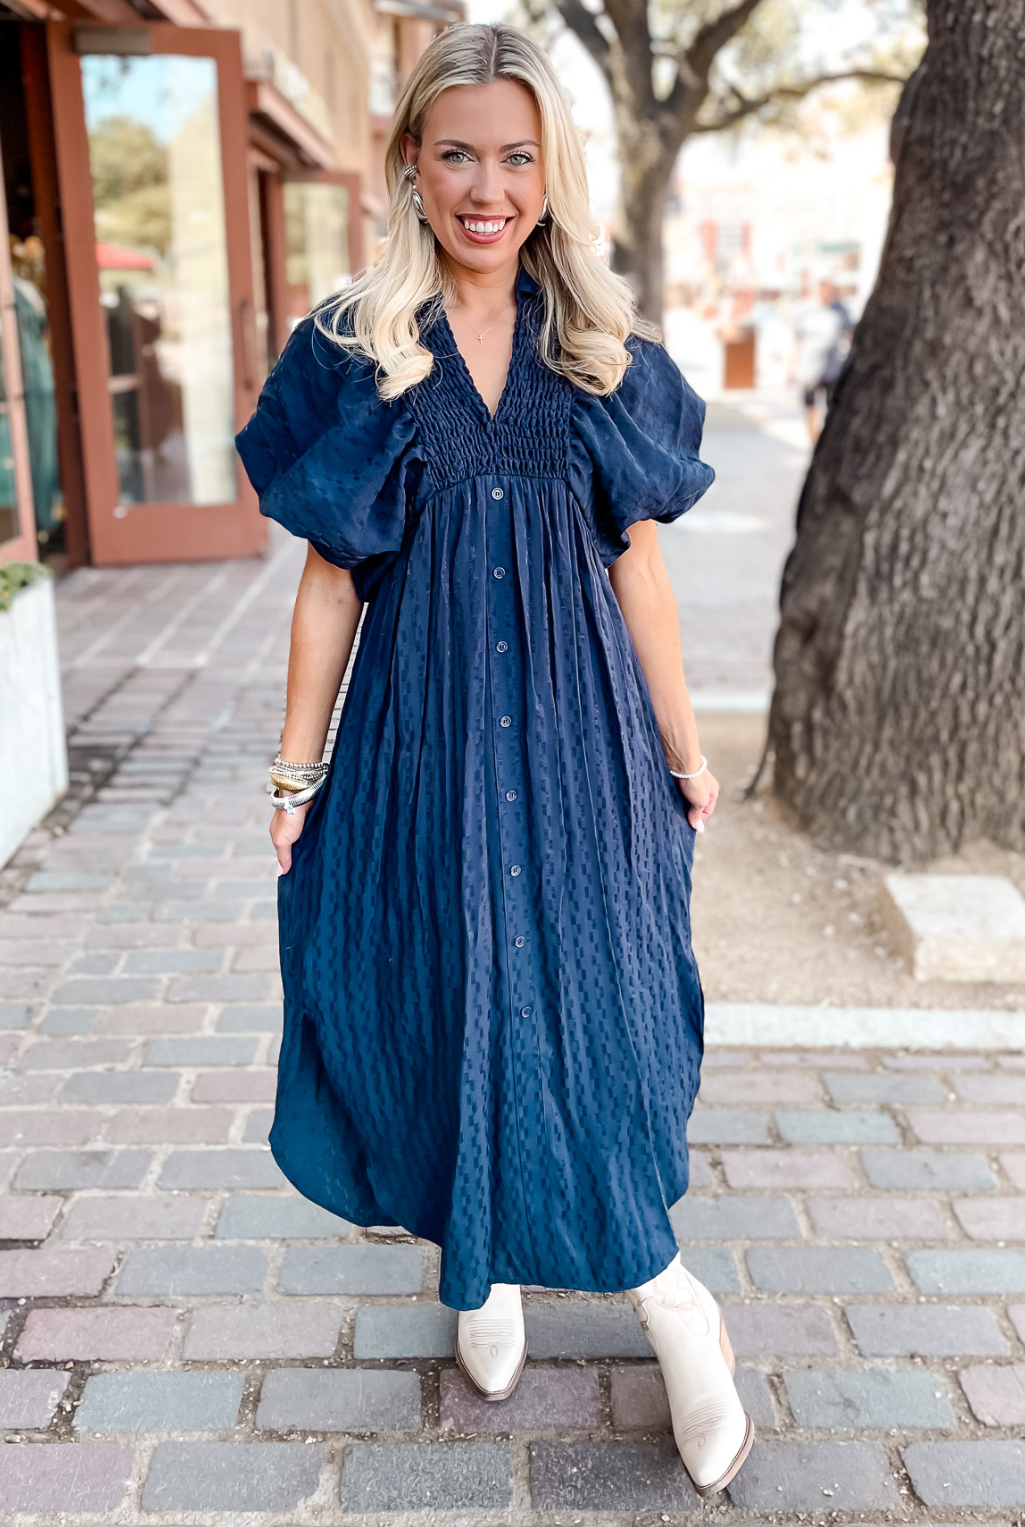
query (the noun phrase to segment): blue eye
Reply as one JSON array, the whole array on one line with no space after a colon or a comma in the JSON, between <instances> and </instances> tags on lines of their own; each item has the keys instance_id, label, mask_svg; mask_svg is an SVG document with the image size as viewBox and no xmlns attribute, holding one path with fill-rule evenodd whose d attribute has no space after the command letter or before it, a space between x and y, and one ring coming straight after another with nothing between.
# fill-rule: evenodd
<instances>
[{"instance_id":1,"label":"blue eye","mask_svg":"<svg viewBox=\"0 0 1025 1527\"><path fill-rule=\"evenodd\" d=\"M516 151L509 156L509 163L515 163L515 167L521 167L534 162L532 156L525 151Z\"/></svg>"},{"instance_id":2,"label":"blue eye","mask_svg":"<svg viewBox=\"0 0 1025 1527\"><path fill-rule=\"evenodd\" d=\"M454 149L445 152L442 157L445 162L452 163L466 161L468 158L464 151Z\"/></svg>"}]
</instances>

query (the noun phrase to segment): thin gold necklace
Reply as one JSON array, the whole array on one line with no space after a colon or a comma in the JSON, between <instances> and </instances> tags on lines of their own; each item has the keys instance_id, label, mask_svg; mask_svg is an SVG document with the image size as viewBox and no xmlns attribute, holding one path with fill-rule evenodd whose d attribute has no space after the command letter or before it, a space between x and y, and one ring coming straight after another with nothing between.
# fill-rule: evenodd
<instances>
[{"instance_id":1,"label":"thin gold necklace","mask_svg":"<svg viewBox=\"0 0 1025 1527\"><path fill-rule=\"evenodd\" d=\"M478 343L482 346L485 337L491 330L499 316L504 316L510 309L508 304L506 309L492 320L492 324L487 327L484 331L478 333L474 331L472 325L467 325L470 330L475 333ZM454 311L445 310L450 320L454 317L458 316L461 323L466 322L461 315L457 315Z\"/></svg>"}]
</instances>

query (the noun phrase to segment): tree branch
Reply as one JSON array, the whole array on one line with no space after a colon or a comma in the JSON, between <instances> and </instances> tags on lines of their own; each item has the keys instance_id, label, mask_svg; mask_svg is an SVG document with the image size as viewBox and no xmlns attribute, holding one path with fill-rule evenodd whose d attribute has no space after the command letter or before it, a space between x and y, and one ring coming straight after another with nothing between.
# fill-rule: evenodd
<instances>
[{"instance_id":1,"label":"tree branch","mask_svg":"<svg viewBox=\"0 0 1025 1527\"><path fill-rule=\"evenodd\" d=\"M651 57L651 38L648 21L648 0L603 0L603 10L611 22L619 38L626 57L633 55Z\"/></svg>"},{"instance_id":2,"label":"tree branch","mask_svg":"<svg viewBox=\"0 0 1025 1527\"><path fill-rule=\"evenodd\" d=\"M597 24L596 17L580 0L554 0L555 6L564 23L588 51L607 77L609 72L610 44Z\"/></svg>"},{"instance_id":3,"label":"tree branch","mask_svg":"<svg viewBox=\"0 0 1025 1527\"><path fill-rule=\"evenodd\" d=\"M706 133L722 131L780 99L803 99L813 90L823 85L851 80L860 80L868 82L906 84L905 76L887 71L867 69L855 69L847 71L821 75L794 85L778 85L757 98L746 98L735 85L730 84L729 88L739 104L734 108L722 113L712 121L697 121L691 130L696 133Z\"/></svg>"},{"instance_id":4,"label":"tree branch","mask_svg":"<svg viewBox=\"0 0 1025 1527\"><path fill-rule=\"evenodd\" d=\"M673 124L680 139L692 130L693 122L709 90L709 75L718 53L741 29L763 0L740 0L712 21L702 26L688 47L676 51L677 73L671 91L663 104L663 121Z\"/></svg>"},{"instance_id":5,"label":"tree branch","mask_svg":"<svg viewBox=\"0 0 1025 1527\"><path fill-rule=\"evenodd\" d=\"M735 4L712 21L702 26L689 46L680 52L680 73L688 72L697 80L706 81L716 57L721 50L742 28L763 0L740 0Z\"/></svg>"}]
</instances>

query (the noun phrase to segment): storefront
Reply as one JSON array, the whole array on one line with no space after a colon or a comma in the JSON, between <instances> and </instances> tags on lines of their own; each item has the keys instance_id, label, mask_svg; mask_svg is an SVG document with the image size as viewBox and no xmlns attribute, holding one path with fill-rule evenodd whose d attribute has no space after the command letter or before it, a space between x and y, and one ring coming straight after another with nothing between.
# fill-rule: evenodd
<instances>
[{"instance_id":1,"label":"storefront","mask_svg":"<svg viewBox=\"0 0 1025 1527\"><path fill-rule=\"evenodd\" d=\"M64 566L247 556L261 550L266 529L233 450L233 436L249 416L264 376L297 319L359 271L382 228L369 100L370 59L380 57L378 29L396 30L395 16L379 19L368 0L352 0L352 19L337 31L338 10L310 0L251 7L267 18L265 31L210 25L219 8L186 0L53 4L40 0L0 0L0 140L8 229L0 227L0 299L5 389L0 416L0 561L34 557L36 548ZM268 29L291 17L291 29L336 26L320 47L339 51L319 90ZM419 51L451 13L408 5Z\"/></svg>"}]
</instances>

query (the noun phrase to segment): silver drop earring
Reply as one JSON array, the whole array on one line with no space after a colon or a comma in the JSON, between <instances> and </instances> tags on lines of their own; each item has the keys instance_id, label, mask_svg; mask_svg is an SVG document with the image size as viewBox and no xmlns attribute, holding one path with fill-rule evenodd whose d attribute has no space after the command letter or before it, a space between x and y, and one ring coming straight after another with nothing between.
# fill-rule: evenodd
<instances>
[{"instance_id":1,"label":"silver drop earring","mask_svg":"<svg viewBox=\"0 0 1025 1527\"><path fill-rule=\"evenodd\" d=\"M414 184L418 171L417 165L405 165L402 176L411 184L411 197L418 220L424 224L428 221L421 194Z\"/></svg>"},{"instance_id":2,"label":"silver drop earring","mask_svg":"<svg viewBox=\"0 0 1025 1527\"><path fill-rule=\"evenodd\" d=\"M546 190L543 195L542 207L536 222L535 226L544 226L548 223L549 209L549 202Z\"/></svg>"}]
</instances>

